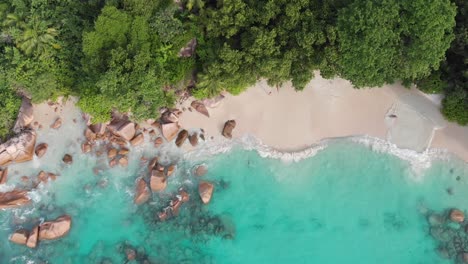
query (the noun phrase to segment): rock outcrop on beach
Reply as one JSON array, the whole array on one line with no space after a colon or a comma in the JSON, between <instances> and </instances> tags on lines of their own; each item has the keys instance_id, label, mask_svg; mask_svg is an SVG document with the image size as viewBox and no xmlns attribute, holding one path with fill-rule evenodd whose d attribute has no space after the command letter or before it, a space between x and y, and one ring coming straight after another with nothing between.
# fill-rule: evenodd
<instances>
[{"instance_id":1,"label":"rock outcrop on beach","mask_svg":"<svg viewBox=\"0 0 468 264\"><path fill-rule=\"evenodd\" d=\"M208 109L206 107L203 102L196 100L191 103L191 107L197 111L198 112L208 117L210 116L209 113Z\"/></svg>"},{"instance_id":2,"label":"rock outcrop on beach","mask_svg":"<svg viewBox=\"0 0 468 264\"><path fill-rule=\"evenodd\" d=\"M134 201L135 204L138 205L142 204L148 201L151 195L150 191L146 182L143 178L140 178L137 180L136 189Z\"/></svg>"},{"instance_id":3,"label":"rock outcrop on beach","mask_svg":"<svg viewBox=\"0 0 468 264\"><path fill-rule=\"evenodd\" d=\"M199 194L201 199L204 204L208 204L210 201L212 197L213 189L214 191L214 186L212 183L204 181L203 181L199 183L199 189L198 187Z\"/></svg>"},{"instance_id":4,"label":"rock outcrop on beach","mask_svg":"<svg viewBox=\"0 0 468 264\"><path fill-rule=\"evenodd\" d=\"M34 118L33 113L33 107L29 98L23 97L21 106L20 107L16 122L14 126L13 130L15 133L19 133L20 131L29 127L32 122Z\"/></svg>"},{"instance_id":5,"label":"rock outcrop on beach","mask_svg":"<svg viewBox=\"0 0 468 264\"><path fill-rule=\"evenodd\" d=\"M72 224L71 217L67 215L64 215L52 221L43 222L39 227L39 240L53 240L58 239L68 234Z\"/></svg>"},{"instance_id":6,"label":"rock outcrop on beach","mask_svg":"<svg viewBox=\"0 0 468 264\"><path fill-rule=\"evenodd\" d=\"M5 209L14 208L26 205L30 203L31 201L29 197L27 196L28 192L25 190L20 190L17 189L7 192L0 193L0 209Z\"/></svg>"},{"instance_id":7,"label":"rock outcrop on beach","mask_svg":"<svg viewBox=\"0 0 468 264\"><path fill-rule=\"evenodd\" d=\"M4 166L8 165L13 162L18 163L28 161L33 159L35 143L36 143L36 133L31 130L26 130L21 132L6 142L0 145L0 166Z\"/></svg>"},{"instance_id":8,"label":"rock outcrop on beach","mask_svg":"<svg viewBox=\"0 0 468 264\"><path fill-rule=\"evenodd\" d=\"M107 126L109 130L110 131L115 135L120 137L126 140L127 141L129 141L134 138L134 137L136 133L136 128L135 123L132 122L128 120L128 117L122 116L117 116L112 119L112 120L108 126Z\"/></svg>"},{"instance_id":9,"label":"rock outcrop on beach","mask_svg":"<svg viewBox=\"0 0 468 264\"><path fill-rule=\"evenodd\" d=\"M161 126L161 130L162 134L166 139L168 141L172 141L177 135L180 128L180 125L177 123L169 123L165 124L162 124Z\"/></svg>"},{"instance_id":10,"label":"rock outcrop on beach","mask_svg":"<svg viewBox=\"0 0 468 264\"><path fill-rule=\"evenodd\" d=\"M230 139L232 138L232 132L233 130L236 126L236 121L234 120L228 120L225 124L222 133L222 135L227 138Z\"/></svg>"},{"instance_id":11,"label":"rock outcrop on beach","mask_svg":"<svg viewBox=\"0 0 468 264\"><path fill-rule=\"evenodd\" d=\"M44 155L45 155L46 152L48 148L48 144L46 143L41 143L37 145L35 149L35 153L38 158L40 158Z\"/></svg>"},{"instance_id":12,"label":"rock outcrop on beach","mask_svg":"<svg viewBox=\"0 0 468 264\"><path fill-rule=\"evenodd\" d=\"M143 133L140 133L134 137L130 142L132 146L134 146L141 145L144 141L144 137Z\"/></svg>"},{"instance_id":13,"label":"rock outcrop on beach","mask_svg":"<svg viewBox=\"0 0 468 264\"><path fill-rule=\"evenodd\" d=\"M180 147L181 146L182 146L184 142L185 142L189 135L188 136L188 131L184 129L179 132L175 142L176 146Z\"/></svg>"},{"instance_id":14,"label":"rock outcrop on beach","mask_svg":"<svg viewBox=\"0 0 468 264\"><path fill-rule=\"evenodd\" d=\"M8 168L0 168L0 184L5 184L7 182L8 174Z\"/></svg>"},{"instance_id":15,"label":"rock outcrop on beach","mask_svg":"<svg viewBox=\"0 0 468 264\"><path fill-rule=\"evenodd\" d=\"M179 111L172 110L168 110L164 112L161 115L160 121L163 123L177 123L179 120Z\"/></svg>"}]
</instances>

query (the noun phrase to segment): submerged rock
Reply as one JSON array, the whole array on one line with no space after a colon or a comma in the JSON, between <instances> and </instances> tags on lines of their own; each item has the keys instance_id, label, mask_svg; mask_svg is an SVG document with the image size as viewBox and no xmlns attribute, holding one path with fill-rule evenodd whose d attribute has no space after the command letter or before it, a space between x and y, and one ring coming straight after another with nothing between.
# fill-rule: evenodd
<instances>
[{"instance_id":1,"label":"submerged rock","mask_svg":"<svg viewBox=\"0 0 468 264\"><path fill-rule=\"evenodd\" d=\"M38 158L41 158L46 152L48 148L48 144L46 143L41 143L37 145L35 149L35 153Z\"/></svg>"},{"instance_id":2,"label":"submerged rock","mask_svg":"<svg viewBox=\"0 0 468 264\"><path fill-rule=\"evenodd\" d=\"M464 213L461 211L457 209L452 209L450 212L450 220L454 222L460 223L464 221Z\"/></svg>"},{"instance_id":3,"label":"submerged rock","mask_svg":"<svg viewBox=\"0 0 468 264\"><path fill-rule=\"evenodd\" d=\"M120 157L118 162L120 166L127 167L128 165L128 158L125 156L121 156L123 157Z\"/></svg>"},{"instance_id":4,"label":"submerged rock","mask_svg":"<svg viewBox=\"0 0 468 264\"><path fill-rule=\"evenodd\" d=\"M42 182L46 183L50 180L54 180L56 179L56 175L52 173L44 172L46 171L41 171L38 175L37 177L40 182Z\"/></svg>"},{"instance_id":5,"label":"submerged rock","mask_svg":"<svg viewBox=\"0 0 468 264\"><path fill-rule=\"evenodd\" d=\"M71 217L67 215L64 215L52 221L48 221L41 224L39 230L39 240L54 240L62 237L66 235L69 231L71 227Z\"/></svg>"},{"instance_id":6,"label":"submerged rock","mask_svg":"<svg viewBox=\"0 0 468 264\"><path fill-rule=\"evenodd\" d=\"M30 199L27 195L28 192L25 190L14 190L12 191L0 193L0 209L4 209L13 208L25 205L31 203Z\"/></svg>"},{"instance_id":7,"label":"submerged rock","mask_svg":"<svg viewBox=\"0 0 468 264\"><path fill-rule=\"evenodd\" d=\"M148 201L151 195L150 191L146 182L143 178L139 178L137 181L136 190L135 194L134 203L138 205L142 204Z\"/></svg>"},{"instance_id":8,"label":"submerged rock","mask_svg":"<svg viewBox=\"0 0 468 264\"><path fill-rule=\"evenodd\" d=\"M204 181L203 181L199 183L199 187L198 189L200 197L204 204L205 204L209 203L212 197L213 189L214 191L214 186L212 183Z\"/></svg>"},{"instance_id":9,"label":"submerged rock","mask_svg":"<svg viewBox=\"0 0 468 264\"><path fill-rule=\"evenodd\" d=\"M234 120L228 120L225 124L222 133L222 135L227 138L230 139L232 138L232 132L233 130L236 126L236 121Z\"/></svg>"},{"instance_id":10,"label":"submerged rock","mask_svg":"<svg viewBox=\"0 0 468 264\"><path fill-rule=\"evenodd\" d=\"M14 243L22 245L26 245L28 239L29 233L28 231L24 229L20 229L20 230L15 231L9 238L10 241Z\"/></svg>"},{"instance_id":11,"label":"submerged rock","mask_svg":"<svg viewBox=\"0 0 468 264\"><path fill-rule=\"evenodd\" d=\"M161 146L163 143L163 139L160 137L159 137L155 139L154 146L157 147Z\"/></svg>"},{"instance_id":12,"label":"submerged rock","mask_svg":"<svg viewBox=\"0 0 468 264\"><path fill-rule=\"evenodd\" d=\"M439 226L443 224L444 224L445 220L444 217L438 214L432 214L428 217L428 221L431 226Z\"/></svg>"},{"instance_id":13,"label":"submerged rock","mask_svg":"<svg viewBox=\"0 0 468 264\"><path fill-rule=\"evenodd\" d=\"M36 143L36 133L31 130L25 130L17 135L17 136L0 145L0 166L6 166L12 162L16 162L18 163L32 160L33 159L35 143Z\"/></svg>"},{"instance_id":14,"label":"submerged rock","mask_svg":"<svg viewBox=\"0 0 468 264\"><path fill-rule=\"evenodd\" d=\"M92 145L88 142L86 142L82 144L82 149L83 153L87 153L91 152L92 148Z\"/></svg>"},{"instance_id":15,"label":"submerged rock","mask_svg":"<svg viewBox=\"0 0 468 264\"><path fill-rule=\"evenodd\" d=\"M175 142L176 146L178 146L178 147L182 146L184 142L185 142L188 137L188 131L184 129L185 130L180 131Z\"/></svg>"},{"instance_id":16,"label":"submerged rock","mask_svg":"<svg viewBox=\"0 0 468 264\"><path fill-rule=\"evenodd\" d=\"M206 166L202 165L199 165L195 170L195 175L198 176L202 176L206 174L208 170L207 170Z\"/></svg>"}]
</instances>

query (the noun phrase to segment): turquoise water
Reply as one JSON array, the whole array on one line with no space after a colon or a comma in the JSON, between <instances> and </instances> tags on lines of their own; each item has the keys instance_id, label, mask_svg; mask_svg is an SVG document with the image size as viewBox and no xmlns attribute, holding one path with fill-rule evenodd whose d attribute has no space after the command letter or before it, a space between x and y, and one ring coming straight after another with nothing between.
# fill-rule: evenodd
<instances>
[{"instance_id":1,"label":"turquoise water","mask_svg":"<svg viewBox=\"0 0 468 264\"><path fill-rule=\"evenodd\" d=\"M430 236L425 214L429 210L441 211L454 207L468 211L468 165L459 161L434 161L430 169L415 173L407 162L389 154L372 152L368 147L344 140L332 143L313 157L298 162L286 163L276 159L261 158L256 151L237 149L198 161L182 160L174 176L170 177L168 190L154 195L150 202L140 207L133 205L134 180L140 175L147 175L138 155L131 159L129 169L114 168L95 175L92 168L101 161L92 156L75 155L73 165L64 168L59 179L35 193L35 211L30 207L0 213L0 263L40 263L45 260L51 263L126 263L125 249L130 247L136 250L139 264L145 259L151 263L373 263L453 263L439 257L436 252L437 244ZM41 243L35 250L9 243L8 235L18 227L30 227L42 218L51 219L65 213L71 215L73 220L72 231L62 240ZM165 206L180 185L191 193L191 200L183 205L179 216L166 222L156 222L156 213ZM197 183L201 179L215 182L215 190L211 203L203 206L196 193ZM190 173L198 163L205 163L209 169L208 175L198 178Z\"/></svg>"}]
</instances>

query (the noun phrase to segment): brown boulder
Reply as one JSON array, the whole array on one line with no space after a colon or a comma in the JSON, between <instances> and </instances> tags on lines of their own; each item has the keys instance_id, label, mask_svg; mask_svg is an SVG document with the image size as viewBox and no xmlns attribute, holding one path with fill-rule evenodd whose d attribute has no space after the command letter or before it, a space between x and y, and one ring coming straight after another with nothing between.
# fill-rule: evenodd
<instances>
[{"instance_id":1,"label":"brown boulder","mask_svg":"<svg viewBox=\"0 0 468 264\"><path fill-rule=\"evenodd\" d=\"M457 209L452 209L450 212L450 219L451 221L460 223L464 221L464 213L461 211Z\"/></svg>"},{"instance_id":2,"label":"brown boulder","mask_svg":"<svg viewBox=\"0 0 468 264\"><path fill-rule=\"evenodd\" d=\"M9 164L12 162L16 162L18 163L28 161L33 159L34 151L36 140L36 132L29 130L25 130L17 135L17 136L0 145L0 166L4 166Z\"/></svg>"},{"instance_id":3,"label":"brown boulder","mask_svg":"<svg viewBox=\"0 0 468 264\"><path fill-rule=\"evenodd\" d=\"M116 158L114 158L109 161L109 165L111 168L115 167L118 163L118 159Z\"/></svg>"},{"instance_id":4,"label":"brown boulder","mask_svg":"<svg viewBox=\"0 0 468 264\"><path fill-rule=\"evenodd\" d=\"M163 173L164 172L156 171L158 170L153 170L150 179L150 184L151 190L157 192L157 191L161 191L165 189L167 185L167 180Z\"/></svg>"},{"instance_id":5,"label":"brown boulder","mask_svg":"<svg viewBox=\"0 0 468 264\"><path fill-rule=\"evenodd\" d=\"M175 144L179 147L185 142L188 137L188 131L184 129L185 130L180 131L176 139Z\"/></svg>"},{"instance_id":6,"label":"brown boulder","mask_svg":"<svg viewBox=\"0 0 468 264\"><path fill-rule=\"evenodd\" d=\"M155 139L154 146L157 147L158 147L163 144L163 139L160 137L159 137Z\"/></svg>"},{"instance_id":7,"label":"brown boulder","mask_svg":"<svg viewBox=\"0 0 468 264\"><path fill-rule=\"evenodd\" d=\"M29 99L24 97L22 100L22 103L20 107L16 122L13 129L14 132L17 133L26 128L31 124L34 118L33 113L33 107L30 100Z\"/></svg>"},{"instance_id":8,"label":"brown boulder","mask_svg":"<svg viewBox=\"0 0 468 264\"><path fill-rule=\"evenodd\" d=\"M63 162L67 164L71 164L73 161L73 159L71 155L69 154L65 154L62 160L63 160Z\"/></svg>"},{"instance_id":9,"label":"brown boulder","mask_svg":"<svg viewBox=\"0 0 468 264\"><path fill-rule=\"evenodd\" d=\"M175 170L176 166L177 165L169 165L171 166L167 167L167 177L171 176Z\"/></svg>"},{"instance_id":10,"label":"brown boulder","mask_svg":"<svg viewBox=\"0 0 468 264\"><path fill-rule=\"evenodd\" d=\"M118 150L114 148L112 148L109 150L107 155L109 159L116 157L118 153Z\"/></svg>"},{"instance_id":11,"label":"brown boulder","mask_svg":"<svg viewBox=\"0 0 468 264\"><path fill-rule=\"evenodd\" d=\"M193 133L193 134L189 136L189 141L191 145L195 147L196 146L198 145L198 133Z\"/></svg>"},{"instance_id":12,"label":"brown boulder","mask_svg":"<svg viewBox=\"0 0 468 264\"><path fill-rule=\"evenodd\" d=\"M233 130L236 126L236 121L234 120L228 120L225 124L222 133L222 135L227 138L231 139L232 137L232 132Z\"/></svg>"},{"instance_id":13,"label":"brown boulder","mask_svg":"<svg viewBox=\"0 0 468 264\"><path fill-rule=\"evenodd\" d=\"M212 183L204 181L203 181L199 183L199 189L198 189L200 197L204 204L206 204L210 202L214 188L214 186Z\"/></svg>"},{"instance_id":14,"label":"brown boulder","mask_svg":"<svg viewBox=\"0 0 468 264\"><path fill-rule=\"evenodd\" d=\"M123 156L119 158L119 162L118 160L119 165L124 167L128 166L128 158L125 156Z\"/></svg>"},{"instance_id":15,"label":"brown boulder","mask_svg":"<svg viewBox=\"0 0 468 264\"><path fill-rule=\"evenodd\" d=\"M208 170L207 170L206 166L202 165L199 165L195 170L195 175L198 176L202 176L206 174Z\"/></svg>"},{"instance_id":16,"label":"brown boulder","mask_svg":"<svg viewBox=\"0 0 468 264\"><path fill-rule=\"evenodd\" d=\"M178 132L180 128L180 125L177 123L168 123L162 125L161 128L163 136L165 137L167 141L171 141L176 137Z\"/></svg>"},{"instance_id":17,"label":"brown boulder","mask_svg":"<svg viewBox=\"0 0 468 264\"><path fill-rule=\"evenodd\" d=\"M17 244L24 245L26 244L28 237L28 231L24 229L20 229L20 230L15 231L9 238L10 241Z\"/></svg>"},{"instance_id":18,"label":"brown boulder","mask_svg":"<svg viewBox=\"0 0 468 264\"><path fill-rule=\"evenodd\" d=\"M61 127L62 125L62 120L61 118L57 118L53 124L49 126L51 127L49 128L56 129L57 129Z\"/></svg>"},{"instance_id":19,"label":"brown boulder","mask_svg":"<svg viewBox=\"0 0 468 264\"><path fill-rule=\"evenodd\" d=\"M0 184L5 184L7 181L8 172L8 168L1 169L0 167Z\"/></svg>"},{"instance_id":20,"label":"brown boulder","mask_svg":"<svg viewBox=\"0 0 468 264\"><path fill-rule=\"evenodd\" d=\"M144 139L144 135L141 133L137 135L130 141L132 143L130 144L134 146L141 145L143 143Z\"/></svg>"},{"instance_id":21,"label":"brown boulder","mask_svg":"<svg viewBox=\"0 0 468 264\"><path fill-rule=\"evenodd\" d=\"M0 209L4 209L13 208L25 205L30 203L30 199L27 195L27 191L23 190L14 190L8 192L0 193Z\"/></svg>"},{"instance_id":22,"label":"brown boulder","mask_svg":"<svg viewBox=\"0 0 468 264\"><path fill-rule=\"evenodd\" d=\"M38 158L41 158L46 152L48 148L48 144L46 143L40 143L42 144L38 144L35 149L35 153Z\"/></svg>"},{"instance_id":23,"label":"brown boulder","mask_svg":"<svg viewBox=\"0 0 468 264\"><path fill-rule=\"evenodd\" d=\"M198 112L208 117L210 116L208 111L206 107L201 101L196 100L191 103L191 107L195 109Z\"/></svg>"},{"instance_id":24,"label":"brown boulder","mask_svg":"<svg viewBox=\"0 0 468 264\"><path fill-rule=\"evenodd\" d=\"M127 117L121 117L123 118L117 117L119 118L114 118L108 126L108 129L114 134L120 137L121 137L127 141L129 141L134 137L136 132L136 128L134 123L129 121Z\"/></svg>"},{"instance_id":25,"label":"brown boulder","mask_svg":"<svg viewBox=\"0 0 468 264\"><path fill-rule=\"evenodd\" d=\"M38 180L42 182L46 183L50 180L56 180L56 176L55 174L43 171L41 171L37 176Z\"/></svg>"},{"instance_id":26,"label":"brown boulder","mask_svg":"<svg viewBox=\"0 0 468 264\"><path fill-rule=\"evenodd\" d=\"M129 149L127 148L121 148L118 152L119 155L127 155L129 153Z\"/></svg>"},{"instance_id":27,"label":"brown boulder","mask_svg":"<svg viewBox=\"0 0 468 264\"><path fill-rule=\"evenodd\" d=\"M83 153L87 153L91 152L92 148L92 145L88 142L86 142L82 144L82 149Z\"/></svg>"},{"instance_id":28,"label":"brown boulder","mask_svg":"<svg viewBox=\"0 0 468 264\"><path fill-rule=\"evenodd\" d=\"M39 231L39 226L35 226L32 230L27 240L26 245L27 247L31 248L35 248L37 246Z\"/></svg>"},{"instance_id":29,"label":"brown boulder","mask_svg":"<svg viewBox=\"0 0 468 264\"><path fill-rule=\"evenodd\" d=\"M60 238L66 235L69 231L71 227L71 217L67 215L64 215L52 221L48 221L41 224L39 230L39 240L52 240Z\"/></svg>"},{"instance_id":30,"label":"brown boulder","mask_svg":"<svg viewBox=\"0 0 468 264\"><path fill-rule=\"evenodd\" d=\"M105 133L107 125L102 123L96 123L98 124L93 124L89 125L89 128L92 132L96 134L103 135Z\"/></svg>"},{"instance_id":31,"label":"brown boulder","mask_svg":"<svg viewBox=\"0 0 468 264\"><path fill-rule=\"evenodd\" d=\"M174 111L168 110L164 112L163 112L161 116L160 121L163 123L177 123L179 120L178 111Z\"/></svg>"},{"instance_id":32,"label":"brown boulder","mask_svg":"<svg viewBox=\"0 0 468 264\"><path fill-rule=\"evenodd\" d=\"M93 133L91 129L87 128L86 129L84 133L85 138L89 141L94 141L96 138L96 134L94 132Z\"/></svg>"},{"instance_id":33,"label":"brown boulder","mask_svg":"<svg viewBox=\"0 0 468 264\"><path fill-rule=\"evenodd\" d=\"M151 195L151 194L146 182L145 182L143 178L139 178L137 181L136 190L135 194L134 203L138 205L142 204L148 201Z\"/></svg>"}]
</instances>

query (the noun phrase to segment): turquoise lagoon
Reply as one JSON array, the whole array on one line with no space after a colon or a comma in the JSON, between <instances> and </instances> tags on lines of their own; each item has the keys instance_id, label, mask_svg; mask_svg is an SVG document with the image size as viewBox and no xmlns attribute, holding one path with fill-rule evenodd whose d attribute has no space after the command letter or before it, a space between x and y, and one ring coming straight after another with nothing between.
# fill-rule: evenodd
<instances>
[{"instance_id":1,"label":"turquoise lagoon","mask_svg":"<svg viewBox=\"0 0 468 264\"><path fill-rule=\"evenodd\" d=\"M57 180L33 192L34 206L0 212L0 263L126 263L125 248L132 247L138 252L139 263L314 263L322 264L347 263L375 264L392 263L406 264L454 263L440 258L436 250L438 244L429 234L429 227L425 215L429 210L441 211L454 207L468 211L468 165L454 158L433 160L429 168L415 169L415 165L389 153L373 151L370 147L345 138L328 142L326 147L314 155L296 162L289 162L278 159L261 157L257 151L235 146L229 151L212 155L190 155L180 158L177 171L169 180L169 187L164 193L153 194L151 202L138 207L133 204L134 183L137 176L146 175L146 166L139 158L148 154L141 150L133 150L129 168L104 169L96 176L92 169L103 160L91 155L75 154L73 165L60 167L61 174ZM44 219L52 219L64 213L71 215L73 220L71 232L59 241L41 242L36 250L9 243L8 236L18 227L29 227ZM155 216L181 186L191 193L191 200L183 206L179 216L165 222L157 222ZM196 192L199 179L211 181L216 185L211 203L203 206ZM202 162L209 168L208 174L199 178L192 175L193 168ZM48 167L36 159L25 171L31 173ZM17 165L12 173L19 180L21 165Z\"/></svg>"}]
</instances>

